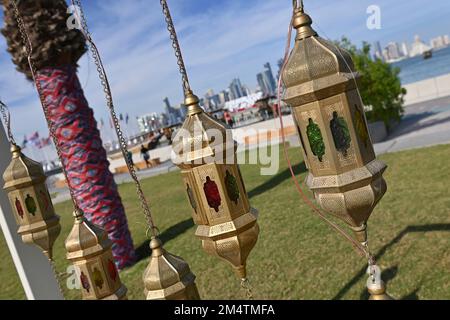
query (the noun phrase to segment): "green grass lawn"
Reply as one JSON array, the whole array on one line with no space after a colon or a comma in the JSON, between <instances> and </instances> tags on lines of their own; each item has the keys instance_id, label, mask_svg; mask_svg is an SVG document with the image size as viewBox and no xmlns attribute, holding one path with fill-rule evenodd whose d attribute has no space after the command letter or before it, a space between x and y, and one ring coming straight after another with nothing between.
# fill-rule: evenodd
<instances>
[{"instance_id":1,"label":"green grass lawn","mask_svg":"<svg viewBox=\"0 0 450 320\"><path fill-rule=\"evenodd\" d=\"M252 206L259 210L260 233L258 242L248 259L248 271L255 299L366 299L365 280L365 261L354 252L351 246L314 215L299 199L284 160L280 153L281 164L279 173L275 176L260 176L258 166L245 165L241 166ZM389 154L379 157L389 165L385 175L388 186L388 191L373 213L369 221L369 234L372 250L376 254L388 287L388 292L397 299L450 299L450 145L432 147ZM195 228L190 217L191 212L178 171L143 180L143 187L150 201L155 220L162 233L162 239L167 250L186 259L197 278L197 286L203 299L238 299L246 297L239 287L239 281L228 264L208 255L201 250L201 243L194 235ZM129 220L129 224L138 253L142 258L136 265L121 272L121 278L128 288L130 299L144 299L142 275L148 262L149 248L145 234L146 225L132 184L122 184L120 190ZM0 239L0 299L25 299L24 293L2 235ZM68 264L65 258L64 241L73 223L71 215L72 208L70 202L56 205L56 209L61 218L62 232L55 246L56 262L58 270L64 271ZM290 155L302 180L305 175L299 149L290 149ZM71 299L80 297L76 290L66 291L66 297Z\"/></svg>"}]
</instances>

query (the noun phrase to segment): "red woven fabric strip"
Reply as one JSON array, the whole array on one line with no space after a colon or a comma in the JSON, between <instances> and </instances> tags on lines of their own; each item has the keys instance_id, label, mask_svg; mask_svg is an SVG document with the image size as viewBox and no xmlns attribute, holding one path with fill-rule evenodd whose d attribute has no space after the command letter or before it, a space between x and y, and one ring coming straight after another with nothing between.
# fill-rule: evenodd
<instances>
[{"instance_id":1,"label":"red woven fabric strip","mask_svg":"<svg viewBox=\"0 0 450 320\"><path fill-rule=\"evenodd\" d=\"M65 66L56 68L45 68L38 71L36 80L40 82L49 110L49 119L55 126L58 143L62 153L62 161L66 167L70 184L73 188L78 206L83 210L87 219L107 231L109 237L113 242L112 251L118 268L120 269L133 264L136 260L133 243L128 227L126 215L112 174L109 170L109 165L92 110L89 106L79 82L76 72L76 66Z\"/></svg>"}]
</instances>

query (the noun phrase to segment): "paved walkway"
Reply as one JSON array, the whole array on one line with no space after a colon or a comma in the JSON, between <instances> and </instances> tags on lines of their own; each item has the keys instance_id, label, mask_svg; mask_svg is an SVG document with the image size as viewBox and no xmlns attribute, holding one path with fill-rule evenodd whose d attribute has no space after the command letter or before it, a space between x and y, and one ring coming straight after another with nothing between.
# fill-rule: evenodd
<instances>
[{"instance_id":1,"label":"paved walkway","mask_svg":"<svg viewBox=\"0 0 450 320\"><path fill-rule=\"evenodd\" d=\"M375 151L379 154L429 146L440 144L446 144L450 143L450 97L446 97L405 107L405 114L402 121L393 131L384 142L375 144Z\"/></svg>"},{"instance_id":2,"label":"paved walkway","mask_svg":"<svg viewBox=\"0 0 450 320\"><path fill-rule=\"evenodd\" d=\"M395 152L408 149L425 147L440 144L450 144L450 97L446 97L405 107L405 114L402 121L393 131L388 137L386 141L374 145L377 154L381 154L391 152ZM160 166L137 172L138 177L142 179L176 170L179 170L170 160L166 160ZM54 203L65 201L69 199L68 189L50 190L51 193L57 193L57 195L53 200ZM114 177L116 182L118 184L132 181L131 177L127 174L119 174ZM264 123L260 123L259 126L264 126Z\"/></svg>"}]
</instances>

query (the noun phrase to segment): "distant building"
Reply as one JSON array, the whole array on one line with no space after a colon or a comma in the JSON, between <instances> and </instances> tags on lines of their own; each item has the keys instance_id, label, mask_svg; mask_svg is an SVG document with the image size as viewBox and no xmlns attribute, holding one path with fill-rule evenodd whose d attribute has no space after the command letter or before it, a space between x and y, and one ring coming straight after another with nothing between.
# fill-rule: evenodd
<instances>
[{"instance_id":1,"label":"distant building","mask_svg":"<svg viewBox=\"0 0 450 320\"><path fill-rule=\"evenodd\" d=\"M273 76L272 70L270 64L271 63L266 63L265 65L264 63L265 70L262 72L257 74L257 81L260 88L264 95L275 95L276 91L276 82Z\"/></svg>"},{"instance_id":2,"label":"distant building","mask_svg":"<svg viewBox=\"0 0 450 320\"><path fill-rule=\"evenodd\" d=\"M257 100L261 99L263 96L262 92L258 92L260 93L249 94L251 95L246 96L226 102L225 107L225 109L227 109L231 111L240 109L241 108L248 108L253 106Z\"/></svg>"},{"instance_id":3,"label":"distant building","mask_svg":"<svg viewBox=\"0 0 450 320\"><path fill-rule=\"evenodd\" d=\"M444 36L439 36L430 40L431 47L434 49L440 49L446 47L447 44L446 43Z\"/></svg>"},{"instance_id":4,"label":"distant building","mask_svg":"<svg viewBox=\"0 0 450 320\"><path fill-rule=\"evenodd\" d=\"M398 43L394 42L390 42L387 46L386 48L387 50L387 55L388 55L386 60L396 60L400 58L401 56L399 47Z\"/></svg>"},{"instance_id":5,"label":"distant building","mask_svg":"<svg viewBox=\"0 0 450 320\"><path fill-rule=\"evenodd\" d=\"M423 42L422 42L419 36L417 34L414 39L414 41L411 47L410 54L409 52L410 57L415 57L413 56L421 55L425 52L430 50L432 48L428 46Z\"/></svg>"},{"instance_id":6,"label":"distant building","mask_svg":"<svg viewBox=\"0 0 450 320\"><path fill-rule=\"evenodd\" d=\"M409 48L407 43L405 42L403 42L401 46L401 52L402 56L407 57L409 56Z\"/></svg>"},{"instance_id":7,"label":"distant building","mask_svg":"<svg viewBox=\"0 0 450 320\"><path fill-rule=\"evenodd\" d=\"M138 117L137 118L138 128L140 132L148 132L157 130L163 127L164 125L163 123L160 115L156 113L152 113L150 114L145 115Z\"/></svg>"},{"instance_id":8,"label":"distant building","mask_svg":"<svg viewBox=\"0 0 450 320\"><path fill-rule=\"evenodd\" d=\"M450 44L450 39L448 35L444 35L444 41L446 46L449 46Z\"/></svg>"},{"instance_id":9,"label":"distant building","mask_svg":"<svg viewBox=\"0 0 450 320\"><path fill-rule=\"evenodd\" d=\"M167 97L163 100L165 104L165 114L167 118L167 124L165 124L169 126L182 122L183 120L183 118L180 113L180 110L172 107L170 103L168 98Z\"/></svg>"},{"instance_id":10,"label":"distant building","mask_svg":"<svg viewBox=\"0 0 450 320\"><path fill-rule=\"evenodd\" d=\"M220 92L219 95L220 104L223 105L225 105L226 102L230 101L230 96L228 91L224 90Z\"/></svg>"},{"instance_id":11,"label":"distant building","mask_svg":"<svg viewBox=\"0 0 450 320\"><path fill-rule=\"evenodd\" d=\"M239 78L234 78L229 87L230 95L230 99L235 100L233 99L238 99L245 96L246 94L242 86L241 82Z\"/></svg>"},{"instance_id":12,"label":"distant building","mask_svg":"<svg viewBox=\"0 0 450 320\"><path fill-rule=\"evenodd\" d=\"M205 95L204 100L203 107L204 107L206 111L213 111L221 107L224 103L221 103L221 99L219 94L215 94L213 90L211 89L209 89Z\"/></svg>"},{"instance_id":13,"label":"distant building","mask_svg":"<svg viewBox=\"0 0 450 320\"><path fill-rule=\"evenodd\" d=\"M377 59L384 60L383 53L380 42L378 41L377 40L374 44L374 58Z\"/></svg>"},{"instance_id":14,"label":"distant building","mask_svg":"<svg viewBox=\"0 0 450 320\"><path fill-rule=\"evenodd\" d=\"M277 79L279 79L284 60L283 59L279 59L277 63L278 66Z\"/></svg>"}]
</instances>

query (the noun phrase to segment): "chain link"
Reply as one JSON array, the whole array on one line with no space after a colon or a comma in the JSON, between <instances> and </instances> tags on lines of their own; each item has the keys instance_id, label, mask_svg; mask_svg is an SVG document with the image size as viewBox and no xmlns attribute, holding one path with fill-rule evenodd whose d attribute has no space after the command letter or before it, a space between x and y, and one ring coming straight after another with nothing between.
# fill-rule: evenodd
<instances>
[{"instance_id":1,"label":"chain link","mask_svg":"<svg viewBox=\"0 0 450 320\"><path fill-rule=\"evenodd\" d=\"M1 101L0 102L0 111L2 115L7 132L8 139L10 143L16 145L16 143L11 129L10 114L9 109L6 104Z\"/></svg>"},{"instance_id":2,"label":"chain link","mask_svg":"<svg viewBox=\"0 0 450 320\"><path fill-rule=\"evenodd\" d=\"M53 259L49 259L49 262L51 266L52 270L54 274L55 279L57 282L59 290L63 298L64 298L64 292L62 288L61 281L62 283L62 275L64 275L64 273L61 274L57 271L55 263Z\"/></svg>"},{"instance_id":3,"label":"chain link","mask_svg":"<svg viewBox=\"0 0 450 320\"><path fill-rule=\"evenodd\" d=\"M155 225L153 219L148 202L145 196L138 178L134 167L128 158L127 153L127 143L120 126L119 120L116 113L111 92L110 86L102 60L100 56L99 51L94 42L88 29L87 22L80 0L71 0L71 1L75 8L75 14L80 24L81 30L80 30L85 37L92 55L105 96L107 107L108 107L119 142L120 148L130 174L135 184L137 194L141 203L141 207L146 217L147 223L149 224L151 232L153 236L158 236L159 231Z\"/></svg>"},{"instance_id":4,"label":"chain link","mask_svg":"<svg viewBox=\"0 0 450 320\"><path fill-rule=\"evenodd\" d=\"M40 82L36 78L36 74L37 70L34 63L32 59L33 48L22 18L15 0L11 0L10 3L14 12L16 20L22 40L30 69L41 103L52 140L53 140L58 156L61 161L61 165L63 173L67 182L71 199L75 208L78 209L74 192L69 180L64 161L56 136L56 129L50 119L50 114L48 105L43 94L42 89Z\"/></svg>"},{"instance_id":5,"label":"chain link","mask_svg":"<svg viewBox=\"0 0 450 320\"><path fill-rule=\"evenodd\" d=\"M252 287L248 278L243 278L242 280L241 278L241 283L240 285L241 287L244 291L247 299L249 300L253 300L253 296Z\"/></svg>"},{"instance_id":6,"label":"chain link","mask_svg":"<svg viewBox=\"0 0 450 320\"><path fill-rule=\"evenodd\" d=\"M169 31L170 37L179 68L179 72L182 78L183 89L185 96L192 91L189 82L188 75L185 66L180 47L174 24L172 19L168 5L166 0L160 0L160 2L165 19L167 26L167 30Z\"/></svg>"}]
</instances>

